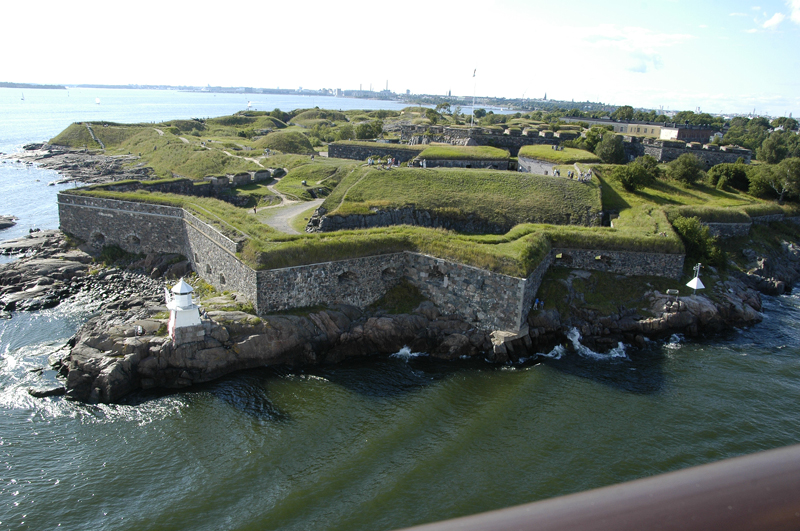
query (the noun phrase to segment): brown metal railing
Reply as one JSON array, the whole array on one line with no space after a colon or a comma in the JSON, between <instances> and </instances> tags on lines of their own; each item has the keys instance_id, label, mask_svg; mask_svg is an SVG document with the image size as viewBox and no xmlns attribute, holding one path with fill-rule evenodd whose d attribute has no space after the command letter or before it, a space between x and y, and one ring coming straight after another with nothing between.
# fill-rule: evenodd
<instances>
[{"instance_id":1,"label":"brown metal railing","mask_svg":"<svg viewBox=\"0 0 800 531\"><path fill-rule=\"evenodd\" d=\"M796 445L731 459L616 485L495 511L409 528L415 531L547 531L554 530L585 531L657 531L678 530L689 531L800 530L800 445Z\"/></svg>"}]
</instances>

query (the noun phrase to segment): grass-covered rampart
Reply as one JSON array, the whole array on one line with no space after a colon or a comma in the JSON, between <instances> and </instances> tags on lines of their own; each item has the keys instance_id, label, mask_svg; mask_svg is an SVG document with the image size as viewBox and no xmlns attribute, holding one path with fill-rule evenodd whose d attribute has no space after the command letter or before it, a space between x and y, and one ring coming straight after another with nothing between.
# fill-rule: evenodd
<instances>
[{"instance_id":1,"label":"grass-covered rampart","mask_svg":"<svg viewBox=\"0 0 800 531\"><path fill-rule=\"evenodd\" d=\"M292 235L280 233L263 224L245 208L239 208L219 200L142 191L128 192L113 192L106 185L87 189L75 190L68 193L169 205L185 208L233 239L247 241L240 257L251 267L262 269L285 267L404 251L419 252L518 277L525 277L531 273L553 246L676 253L682 253L682 244L666 222L663 211L642 209L627 223L621 223L616 229L554 226L550 225L520 224L504 235L465 235L445 230L405 226L356 231ZM668 232L666 237L658 234L661 228Z\"/></svg>"},{"instance_id":2,"label":"grass-covered rampart","mask_svg":"<svg viewBox=\"0 0 800 531\"><path fill-rule=\"evenodd\" d=\"M310 130L299 126L329 122L332 130L352 121L394 118L382 111L348 111L344 113L314 109L292 113L243 112L227 117L129 125L92 123L93 131L106 146L106 154L135 154L162 179L177 175L194 178L270 168L286 168L289 172L274 187L285 196L302 200L328 195L324 205L329 215L370 214L379 209L411 207L456 219L475 219L513 228L504 235L467 235L445 230L405 226L328 233L291 235L278 232L261 222L261 215L216 199L174 195L143 190L124 192L104 186L66 192L171 205L187 209L234 239L246 241L240 257L253 268L277 268L402 251L420 252L519 277L528 276L553 247L683 254L685 246L672 227L670 220L696 218L708 222L746 222L756 216L784 213L796 216L796 210L763 201L743 192L700 184L685 186L661 178L634 192L625 191L618 181L608 178L611 167L595 163L592 183L490 170L399 168L386 170L354 161L311 157ZM347 141L351 145L414 151L425 158L504 160L509 153L492 147L414 146ZM576 161L584 166L596 162L594 155L577 149L553 150L548 146L528 146L519 155L548 160L568 168ZM73 124L50 142L78 148L99 149L84 124ZM619 212L612 228L575 226L576 222L601 211ZM250 196L257 202L273 194L264 184L230 191ZM514 127L549 127L532 122L514 121ZM405 120L412 111L394 117Z\"/></svg>"},{"instance_id":3,"label":"grass-covered rampart","mask_svg":"<svg viewBox=\"0 0 800 531\"><path fill-rule=\"evenodd\" d=\"M543 160L557 164L592 163L599 163L601 158L588 151L567 147L557 150L549 145L530 145L520 148L518 156L533 159Z\"/></svg>"},{"instance_id":4,"label":"grass-covered rampart","mask_svg":"<svg viewBox=\"0 0 800 531\"><path fill-rule=\"evenodd\" d=\"M381 143L365 141L348 140L344 140L333 143L339 145L383 149L388 149L421 153L425 148L425 146L415 146L403 144L387 143Z\"/></svg>"},{"instance_id":5,"label":"grass-covered rampart","mask_svg":"<svg viewBox=\"0 0 800 531\"><path fill-rule=\"evenodd\" d=\"M488 146L459 146L437 145L430 145L419 154L418 158L432 160L507 160L511 156L507 150Z\"/></svg>"},{"instance_id":6,"label":"grass-covered rampart","mask_svg":"<svg viewBox=\"0 0 800 531\"><path fill-rule=\"evenodd\" d=\"M587 211L596 216L602 209L599 189L596 183L582 183L562 178L539 176L532 177L521 173L488 170L400 168L387 170L361 167L347 176L326 200L323 205L331 215L369 214L378 209L413 207L417 209L446 214L449 218L473 216L495 225L512 226L520 223L587 224Z\"/></svg>"}]
</instances>

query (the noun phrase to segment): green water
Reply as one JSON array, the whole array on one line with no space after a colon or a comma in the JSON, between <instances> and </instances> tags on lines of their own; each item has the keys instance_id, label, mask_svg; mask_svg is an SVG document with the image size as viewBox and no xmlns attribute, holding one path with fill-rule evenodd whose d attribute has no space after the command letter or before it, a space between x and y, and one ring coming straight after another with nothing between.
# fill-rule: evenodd
<instances>
[{"instance_id":1,"label":"green water","mask_svg":"<svg viewBox=\"0 0 800 531\"><path fill-rule=\"evenodd\" d=\"M499 369L481 361L440 362L426 357L383 357L306 371L262 370L232 376L191 393L143 397L128 405L94 407L68 403L58 398L35 400L25 396L25 387L37 377L26 371L53 348L36 342L8 350L0 365L4 388L0 397L4 411L0 434L0 529L28 529L178 529L390 529L514 505L794 443L800 439L796 410L800 378L800 352L796 322L800 300L790 297L767 300L767 320L755 328L706 342L652 343L644 351L628 348L624 357L565 354L560 358Z\"/></svg>"}]
</instances>

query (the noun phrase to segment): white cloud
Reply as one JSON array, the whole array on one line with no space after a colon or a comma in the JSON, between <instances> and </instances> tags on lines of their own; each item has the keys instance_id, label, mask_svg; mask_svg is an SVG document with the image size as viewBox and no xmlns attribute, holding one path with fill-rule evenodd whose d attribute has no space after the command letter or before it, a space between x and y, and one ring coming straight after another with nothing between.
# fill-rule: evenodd
<instances>
[{"instance_id":1,"label":"white cloud","mask_svg":"<svg viewBox=\"0 0 800 531\"><path fill-rule=\"evenodd\" d=\"M734 17L745 17L749 16L747 13L735 12L731 13L730 12L729 16Z\"/></svg>"},{"instance_id":2,"label":"white cloud","mask_svg":"<svg viewBox=\"0 0 800 531\"><path fill-rule=\"evenodd\" d=\"M787 17L781 13L775 13L775 15L763 23L762 26L763 28L772 30L777 28L777 26Z\"/></svg>"},{"instance_id":3,"label":"white cloud","mask_svg":"<svg viewBox=\"0 0 800 531\"><path fill-rule=\"evenodd\" d=\"M760 30L754 28L752 29L750 29L746 30L746 33L756 33Z\"/></svg>"},{"instance_id":4,"label":"white cloud","mask_svg":"<svg viewBox=\"0 0 800 531\"><path fill-rule=\"evenodd\" d=\"M786 0L786 4L790 11L790 18L794 23L800 24L800 0Z\"/></svg>"},{"instance_id":5,"label":"white cloud","mask_svg":"<svg viewBox=\"0 0 800 531\"><path fill-rule=\"evenodd\" d=\"M693 35L673 33L662 33L641 27L621 27L614 25L600 25L581 32L583 42L589 44L595 51L606 50L607 56L615 57L615 63L626 71L634 73L646 73L661 70L664 66L664 61L660 52L666 48L681 44L695 38Z\"/></svg>"},{"instance_id":6,"label":"white cloud","mask_svg":"<svg viewBox=\"0 0 800 531\"><path fill-rule=\"evenodd\" d=\"M702 24L698 26L700 27L698 28L706 29L704 28L708 28L708 25Z\"/></svg>"}]
</instances>

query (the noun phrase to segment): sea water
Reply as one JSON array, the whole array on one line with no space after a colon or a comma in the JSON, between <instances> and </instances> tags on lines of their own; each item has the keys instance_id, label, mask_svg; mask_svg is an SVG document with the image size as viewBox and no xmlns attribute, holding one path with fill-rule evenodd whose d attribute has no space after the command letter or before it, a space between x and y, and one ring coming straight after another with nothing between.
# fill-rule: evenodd
<instances>
[{"instance_id":1,"label":"sea water","mask_svg":"<svg viewBox=\"0 0 800 531\"><path fill-rule=\"evenodd\" d=\"M497 367L482 360L441 361L411 351L302 370L264 369L239 373L185 392L138 395L119 405L84 405L57 398L33 399L26 389L57 382L48 362L64 353L65 342L95 310L88 300L73 301L46 311L15 314L11 321L0 321L0 529L216 530L223 529L391 529L494 509L620 482L799 442L796 407L800 386L800 298L790 295L766 298L763 323L714 338L688 340L679 336L638 349L626 344L603 356L581 347L577 333L570 334L571 345L542 353L544 361ZM247 96L123 90L26 91L23 103L17 91L0 88L0 151L12 152L25 143L49 139L75 120L148 121L228 114L245 108ZM20 227L0 232L0 240L27 232L30 227L56 228L54 173L11 162L0 166L0 213L20 216ZM398 108L399 104L328 98L267 99L264 109L301 107L342 108Z\"/></svg>"}]
</instances>

